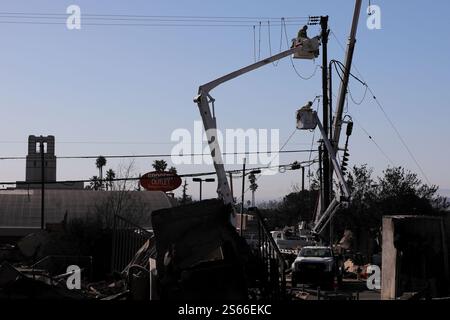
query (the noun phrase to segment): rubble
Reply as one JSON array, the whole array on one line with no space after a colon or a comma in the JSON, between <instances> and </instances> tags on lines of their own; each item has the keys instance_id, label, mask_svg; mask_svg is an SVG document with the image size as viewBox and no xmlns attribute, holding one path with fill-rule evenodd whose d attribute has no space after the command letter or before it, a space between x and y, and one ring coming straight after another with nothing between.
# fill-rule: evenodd
<instances>
[{"instance_id":1,"label":"rubble","mask_svg":"<svg viewBox=\"0 0 450 320\"><path fill-rule=\"evenodd\" d=\"M16 245L8 244L2 244L4 245L0 245L0 264L4 261L15 262L19 262L23 257L23 256L19 249Z\"/></svg>"},{"instance_id":2,"label":"rubble","mask_svg":"<svg viewBox=\"0 0 450 320\"><path fill-rule=\"evenodd\" d=\"M40 250L48 240L48 233L45 231L41 231L39 232L33 233L26 236L19 241L17 245L23 255L28 258L31 258L36 256Z\"/></svg>"},{"instance_id":3,"label":"rubble","mask_svg":"<svg viewBox=\"0 0 450 320\"><path fill-rule=\"evenodd\" d=\"M0 265L0 299L27 299L31 298L36 299L73 299L80 300L88 298L81 292L76 290L70 290L66 287L58 282L54 283L49 282L49 278L42 269L35 272L25 269L21 270L5 262Z\"/></svg>"},{"instance_id":4,"label":"rubble","mask_svg":"<svg viewBox=\"0 0 450 320\"><path fill-rule=\"evenodd\" d=\"M152 220L156 243L156 266L158 277L158 282L162 299L176 300L219 299L230 300L247 299L247 286L248 282L245 266L251 251L244 239L240 237L230 222L230 207L225 205L219 200L207 200L186 206L160 210L152 213Z\"/></svg>"},{"instance_id":5,"label":"rubble","mask_svg":"<svg viewBox=\"0 0 450 320\"><path fill-rule=\"evenodd\" d=\"M126 288L126 284L124 280L120 280L116 281L101 281L96 283L92 283L87 285L87 290L86 294L90 297L94 299L98 299L113 300L125 297L129 292Z\"/></svg>"},{"instance_id":6,"label":"rubble","mask_svg":"<svg viewBox=\"0 0 450 320\"><path fill-rule=\"evenodd\" d=\"M355 263L352 259L349 259L344 262L344 277L348 279L359 279L357 280L366 279L368 278L367 270L370 265L369 264L363 265L359 265Z\"/></svg>"}]
</instances>

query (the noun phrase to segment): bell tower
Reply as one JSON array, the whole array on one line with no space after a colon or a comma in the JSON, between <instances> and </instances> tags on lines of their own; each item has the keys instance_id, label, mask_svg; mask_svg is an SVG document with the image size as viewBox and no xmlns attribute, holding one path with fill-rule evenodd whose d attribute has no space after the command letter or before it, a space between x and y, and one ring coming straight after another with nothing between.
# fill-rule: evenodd
<instances>
[{"instance_id":1,"label":"bell tower","mask_svg":"<svg viewBox=\"0 0 450 320\"><path fill-rule=\"evenodd\" d=\"M42 164L44 167L44 174L45 182L56 182L56 167L55 144L55 136L39 136L30 135L28 139L28 154L26 158L26 182L42 182ZM42 162L42 151L44 160Z\"/></svg>"}]
</instances>

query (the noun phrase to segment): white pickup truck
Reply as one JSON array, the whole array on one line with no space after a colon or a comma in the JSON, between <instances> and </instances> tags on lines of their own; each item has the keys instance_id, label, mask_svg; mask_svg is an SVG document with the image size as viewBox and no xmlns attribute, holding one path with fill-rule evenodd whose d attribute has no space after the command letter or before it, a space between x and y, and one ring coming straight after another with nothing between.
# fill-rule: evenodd
<instances>
[{"instance_id":1,"label":"white pickup truck","mask_svg":"<svg viewBox=\"0 0 450 320\"><path fill-rule=\"evenodd\" d=\"M316 284L323 285L327 287L333 287L336 279L339 284L342 280L342 268L340 259L334 255L332 247L311 246L302 248L302 249L295 260L292 264L292 287L295 287L298 283L307 284Z\"/></svg>"}]
</instances>

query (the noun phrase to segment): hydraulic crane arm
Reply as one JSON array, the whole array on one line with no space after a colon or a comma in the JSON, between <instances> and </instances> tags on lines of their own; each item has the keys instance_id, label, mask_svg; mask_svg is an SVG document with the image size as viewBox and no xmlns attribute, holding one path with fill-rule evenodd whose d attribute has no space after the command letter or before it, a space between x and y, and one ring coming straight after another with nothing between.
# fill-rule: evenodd
<instances>
[{"instance_id":1,"label":"hydraulic crane arm","mask_svg":"<svg viewBox=\"0 0 450 320\"><path fill-rule=\"evenodd\" d=\"M311 130L317 127L319 128L324 143L340 185L340 190L342 194L337 194L326 210L315 223L312 230L314 233L318 234L322 233L327 224L342 205L342 201L349 201L351 196L350 191L344 177L344 175L336 157L336 151L330 141L316 112L311 109L311 101L309 104L301 109L297 113L297 128L300 130Z\"/></svg>"},{"instance_id":2,"label":"hydraulic crane arm","mask_svg":"<svg viewBox=\"0 0 450 320\"><path fill-rule=\"evenodd\" d=\"M199 95L203 94L207 94L212 90L218 86L226 82L234 79L240 76L257 69L266 65L277 61L294 54L305 49L303 45L299 45L295 47L275 55L257 62L228 74L212 81L199 87ZM318 41L318 37L311 39L305 41Z\"/></svg>"},{"instance_id":3,"label":"hydraulic crane arm","mask_svg":"<svg viewBox=\"0 0 450 320\"><path fill-rule=\"evenodd\" d=\"M345 180L344 175L338 162L336 158L336 152L327 136L326 132L325 132L316 112L314 112L314 116L315 116L317 120L317 124L321 133L325 146L328 152L334 169L341 186L345 199L348 200L350 197L350 191Z\"/></svg>"},{"instance_id":4,"label":"hydraulic crane arm","mask_svg":"<svg viewBox=\"0 0 450 320\"><path fill-rule=\"evenodd\" d=\"M218 179L218 191L219 198L222 198L225 204L233 203L233 200L227 178L226 172L224 166L220 148L217 138L217 125L214 110L214 100L210 95L210 91L222 84L233 79L262 67L266 65L292 55L297 55L306 54L309 59L314 59L320 45L319 36L311 39L297 39L295 46L290 49L260 61L235 71L199 87L198 96L193 100L197 104L201 115L215 169ZM212 104L212 110L211 112L210 103Z\"/></svg>"},{"instance_id":5,"label":"hydraulic crane arm","mask_svg":"<svg viewBox=\"0 0 450 320\"><path fill-rule=\"evenodd\" d=\"M351 196L350 191L346 182L342 171L336 158L336 152L327 136L319 119L316 112L312 112L315 117L324 142L326 148L329 154L333 167L334 171L338 178L343 196L337 194L328 207L315 224L312 230L313 233L320 234L323 232L326 226L332 218L342 205L342 200L347 201L349 200Z\"/></svg>"}]
</instances>

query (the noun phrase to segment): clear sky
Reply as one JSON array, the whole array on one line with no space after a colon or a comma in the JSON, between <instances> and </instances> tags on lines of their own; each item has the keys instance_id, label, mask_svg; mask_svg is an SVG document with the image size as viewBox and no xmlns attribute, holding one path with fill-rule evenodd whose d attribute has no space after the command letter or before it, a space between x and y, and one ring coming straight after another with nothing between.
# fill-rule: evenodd
<instances>
[{"instance_id":1,"label":"clear sky","mask_svg":"<svg viewBox=\"0 0 450 320\"><path fill-rule=\"evenodd\" d=\"M173 144L170 140L171 133L178 128L193 130L194 121L200 120L197 106L192 102L199 85L252 62L254 55L253 31L251 27L189 27L101 26L83 25L83 14L103 14L177 16L301 17L311 15L330 15L330 28L342 44L346 43L352 17L354 0L283 1L199 1L155 1L108 1L77 0L43 1L3 0L0 5L0 12L35 13L64 13L69 5L78 4L82 10L82 29L69 31L62 25L10 24L0 23L1 48L0 53L0 156L24 156L28 134L56 136L56 153L61 156L76 155L170 153ZM449 45L449 1L396 1L374 0L382 12L382 30L369 30L366 26L367 15L363 9L358 31L355 64L373 90L421 165L431 183L450 190L450 176L448 139L450 135ZM251 128L280 129L281 143L287 139L295 127L294 115L297 108L321 93L320 72L308 82L300 79L293 70L287 58L276 67L268 66L218 88L212 92L215 100L219 128ZM396 165L402 165L414 171L419 170L372 99L368 96L360 107L349 100L348 112L358 123L350 142L351 164L368 163L378 174L390 164L362 130L360 125L371 135ZM293 184L300 182L300 171L260 178L257 200L278 199L290 191ZM93 160L62 160L58 161L58 179L86 179L98 173ZM25 175L25 161L0 161L0 181L24 180ZM309 149L313 135L307 132L297 132L285 149ZM345 54L331 35L329 57L343 61ZM311 74L317 61L295 61L297 69L304 75ZM179 173L212 171L212 165L178 166ZM269 56L267 27L262 19L261 57ZM151 159L135 160L135 174L151 171ZM272 52L278 51L280 28L274 25L271 30ZM308 160L308 154L282 155L281 163ZM356 100L363 96L365 90L353 80L349 85ZM127 165L128 160L109 160L107 166L117 170L120 163ZM205 197L215 196L215 184L205 187ZM294 37L301 26L288 26L289 39ZM189 181L189 193L198 196L198 186ZM319 34L319 27L310 27L310 35Z\"/></svg>"}]
</instances>

